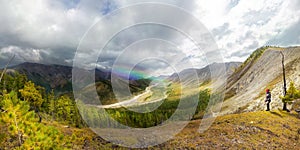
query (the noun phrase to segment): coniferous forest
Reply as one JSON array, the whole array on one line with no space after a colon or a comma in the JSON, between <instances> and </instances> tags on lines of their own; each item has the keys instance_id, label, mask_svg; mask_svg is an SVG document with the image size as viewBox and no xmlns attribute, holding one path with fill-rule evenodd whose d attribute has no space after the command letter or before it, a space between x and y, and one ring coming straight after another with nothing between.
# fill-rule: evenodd
<instances>
[{"instance_id":1,"label":"coniferous forest","mask_svg":"<svg viewBox=\"0 0 300 150\"><path fill-rule=\"evenodd\" d=\"M94 136L88 128L87 124L93 127L110 128L110 127L117 128L119 127L111 123L103 114L99 113L97 107L82 107L85 105L77 105L71 94L69 93L59 95L52 90L48 91L43 87L37 85L28 79L25 75L18 73L14 73L10 74L5 74L1 82L0 87L1 91L0 104L1 111L0 116L0 125L1 129L0 136L0 144L5 148L11 149L15 148L30 149L33 147L46 149L77 148L83 145L86 140L82 140L79 133L85 130L91 133L85 138L91 138ZM110 109L106 109L107 113L121 124L132 127L145 128L159 125L170 117L174 113L178 106L179 100L170 100L166 99L164 103L156 110L148 113L138 113L125 109L127 108ZM200 119L204 112L210 97L210 90L205 90L200 92L199 97L200 101L194 116L190 116L190 118ZM188 97L187 97L183 106L182 109L189 108ZM64 132L68 129L73 130L69 133ZM89 119L83 121L82 116L83 116ZM78 111L81 110L81 115ZM81 103L79 100L77 103Z\"/></svg>"}]
</instances>

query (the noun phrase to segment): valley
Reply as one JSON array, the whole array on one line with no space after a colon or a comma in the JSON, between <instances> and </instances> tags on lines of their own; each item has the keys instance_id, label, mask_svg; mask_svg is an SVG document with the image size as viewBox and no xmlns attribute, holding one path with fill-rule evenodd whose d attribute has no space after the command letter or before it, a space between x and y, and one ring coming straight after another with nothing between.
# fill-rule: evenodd
<instances>
[{"instance_id":1,"label":"valley","mask_svg":"<svg viewBox=\"0 0 300 150\"><path fill-rule=\"evenodd\" d=\"M138 95L134 96L130 99L115 103L114 104L97 106L99 108L114 108L127 107L131 107L148 104L157 102L162 101L168 97L165 85L160 84L162 83L156 83L158 84L151 85L145 89L145 91Z\"/></svg>"},{"instance_id":2,"label":"valley","mask_svg":"<svg viewBox=\"0 0 300 150\"><path fill-rule=\"evenodd\" d=\"M277 51L282 51L286 57L285 62L288 85L292 82L299 88L299 64L300 60L299 47L280 48L272 47L264 47L256 50L244 63L231 62L223 64L215 63L199 69L191 68L182 71L177 74L162 78L137 79L128 81L121 80L116 83L122 86L127 85L130 95L120 99L114 94L110 73L102 70L95 71L95 84L88 85L79 93L89 101L82 101L73 97L72 89L69 85L72 79L71 68L64 66L36 64L25 63L9 69L0 88L5 90L2 97L4 104L0 103L3 108L2 119L5 123L0 123L3 128L0 133L0 145L6 148L16 148L18 144L16 128L6 117L10 115L5 110L14 110L20 119L25 117L22 109L16 109L24 105L28 113L32 113L32 119L26 124L35 124L39 129L31 128L43 132L57 132L63 140L54 141L54 145L71 149L124 149L130 144L136 147L143 147L153 149L171 149L175 146L179 149L219 148L226 149L236 146L241 149L251 149L264 148L268 149L279 148L294 149L299 146L299 140L300 132L298 115L295 111L297 103L289 103L288 107L292 112L281 111L282 103L280 97L282 93L282 75L280 63L281 58ZM30 85L42 101L39 105L40 112L27 109L36 105L25 100L24 93L25 87ZM228 81L223 84L217 84L211 77L211 68L218 68L225 64ZM264 97L264 91L268 87L272 92L271 112L265 112ZM213 112L212 107L208 107L212 99L224 96L224 100L220 112ZM212 118L216 118L211 127L202 133L198 132L200 123ZM31 133L24 127L24 140L28 141ZM174 134L181 125L186 125L180 133ZM151 131L155 127L163 129L159 132ZM214 72L218 75L224 74L221 69ZM38 115L42 117L41 123L36 122ZM198 76L197 80L193 80L194 72ZM161 143L158 145L148 147L154 143ZM100 135L110 135L104 139ZM148 144L140 139L148 139ZM51 73L44 72L46 67ZM215 103L214 106L218 106L222 103ZM58 137L51 135L49 139ZM175 113L181 114L174 118ZM169 139L169 134L175 137ZM32 144L29 141L24 146ZM97 95L91 94L95 90ZM15 129L10 131L9 126ZM128 133L127 128L132 129ZM146 130L142 134L140 130ZM10 101L15 102L8 105ZM120 132L125 134L119 135Z\"/></svg>"}]
</instances>

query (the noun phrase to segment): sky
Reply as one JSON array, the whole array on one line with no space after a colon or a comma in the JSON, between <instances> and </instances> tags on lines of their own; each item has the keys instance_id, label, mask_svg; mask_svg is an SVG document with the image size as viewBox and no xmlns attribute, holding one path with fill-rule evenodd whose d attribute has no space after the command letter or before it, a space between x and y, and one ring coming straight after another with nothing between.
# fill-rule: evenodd
<instances>
[{"instance_id":1,"label":"sky","mask_svg":"<svg viewBox=\"0 0 300 150\"><path fill-rule=\"evenodd\" d=\"M90 55L98 54L98 59L90 61L86 65L96 66L103 69L124 68L143 70L147 72L158 72L155 74L165 74L193 66L197 68L207 65L207 56L188 38L181 33L167 27L160 25L143 24L123 29L107 43L106 47L102 50L91 47L85 48L79 54L77 50L82 41L91 42L102 42L101 35L105 35L127 23L133 23L140 19L155 17L160 17L179 26L184 25L189 30L188 19L177 20L176 14L169 14L163 10L157 11L155 7L151 10L134 9L114 16L107 16L121 9L141 3L147 2L167 4L184 10L201 22L211 35L218 47L217 51L222 57L221 62L237 61L242 62L256 49L264 45L287 46L300 45L300 0L190 0L186 1L178 0L142 0L138 1L132 0L17 0L0 0L0 63L1 69L12 55L16 56L12 64L27 62L50 64L72 65L76 54L83 60L91 59ZM94 26L97 37L86 37Z\"/></svg>"}]
</instances>

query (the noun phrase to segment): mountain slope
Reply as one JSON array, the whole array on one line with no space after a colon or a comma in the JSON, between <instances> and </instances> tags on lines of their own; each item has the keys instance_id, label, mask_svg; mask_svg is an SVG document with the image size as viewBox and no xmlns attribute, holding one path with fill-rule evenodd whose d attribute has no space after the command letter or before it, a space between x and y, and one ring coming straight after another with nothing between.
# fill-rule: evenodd
<instances>
[{"instance_id":1,"label":"mountain slope","mask_svg":"<svg viewBox=\"0 0 300 150\"><path fill-rule=\"evenodd\" d=\"M72 67L67 66L55 65L49 65L33 63L30 63L26 62L28 63L23 63L16 66L10 67L10 69L14 70L26 75L27 76L29 80L31 80L38 85L45 87L48 91L52 89L56 91L63 92L67 92L72 91ZM99 70L95 70L95 80L98 81L110 79L109 78L110 73Z\"/></svg>"},{"instance_id":2,"label":"mountain slope","mask_svg":"<svg viewBox=\"0 0 300 150\"><path fill-rule=\"evenodd\" d=\"M253 111L260 110L264 109L264 92L266 88L270 88L272 93L272 100L271 107L276 108L281 108L282 106L281 100L279 98L283 91L282 88L283 87L282 66L281 64L282 58L280 51L284 53L285 59L285 65L287 80L287 84L291 81L295 82L296 86L299 86L300 76L300 47L280 48L267 47L262 52L260 48L252 54L256 54L258 55L253 55L239 68L229 77L227 86L225 103L224 101L223 105L222 114L235 113L233 112Z\"/></svg>"},{"instance_id":3,"label":"mountain slope","mask_svg":"<svg viewBox=\"0 0 300 150\"><path fill-rule=\"evenodd\" d=\"M16 66L10 67L9 71L13 73L14 71L18 71L18 72L26 75L28 79L32 81L37 85L44 87L48 92L52 89L56 92L54 93L62 94L66 93L71 94L72 92L72 67L67 66L55 65L49 65L33 63L24 63ZM111 81L110 83L111 74L109 71L105 71L97 69L95 71L95 82L97 92L103 104L111 104L118 101L115 98L112 88ZM129 80L129 88L132 93L137 93L142 91L148 86L151 81L147 79L140 79L136 80ZM89 77L83 76L79 79L83 82ZM88 85L86 90L90 90ZM121 83L124 84L128 83ZM87 70L82 70L85 71Z\"/></svg>"},{"instance_id":4,"label":"mountain slope","mask_svg":"<svg viewBox=\"0 0 300 150\"><path fill-rule=\"evenodd\" d=\"M199 69L192 68L183 70L179 74L175 73L170 76L169 79L173 81L178 82L179 80L179 76L180 76L182 80L186 80L190 78L192 78L193 74L196 73L198 77L200 83L208 81L212 80L211 79L211 69L216 69L224 66L226 67L226 71L228 76L231 75L236 68L242 64L239 62L229 62L227 63L214 63L207 66L203 68ZM225 73L221 70L212 70L216 72L214 73L219 75L221 74L223 74Z\"/></svg>"}]
</instances>

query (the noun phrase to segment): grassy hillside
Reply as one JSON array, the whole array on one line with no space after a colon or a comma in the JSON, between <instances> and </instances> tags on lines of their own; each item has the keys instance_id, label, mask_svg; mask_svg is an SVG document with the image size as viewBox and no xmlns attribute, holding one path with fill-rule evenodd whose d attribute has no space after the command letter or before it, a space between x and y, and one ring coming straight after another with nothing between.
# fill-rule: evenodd
<instances>
[{"instance_id":1,"label":"grassy hillside","mask_svg":"<svg viewBox=\"0 0 300 150\"><path fill-rule=\"evenodd\" d=\"M295 112L291 113L284 112L278 110L269 112L263 111L229 115L218 117L211 127L204 133L197 133L200 121L199 120L191 122L175 139L165 144L166 148L177 147L183 149L196 149L200 148L207 149L277 149L296 149L300 147L300 120Z\"/></svg>"},{"instance_id":2,"label":"grassy hillside","mask_svg":"<svg viewBox=\"0 0 300 150\"><path fill-rule=\"evenodd\" d=\"M263 111L247 113L229 115L218 117L211 127L206 132L202 133L197 132L200 122L200 120L193 121L180 133L170 141L161 145L149 148L150 149L171 149L175 148L180 149L277 149L296 149L300 147L300 120L295 113L288 113L277 110L275 111L267 112ZM42 125L51 126L55 128L64 135L64 139L71 142L64 148L69 149L126 149L113 144L104 140L87 128L80 129L71 127L66 127L63 125L56 122L52 122L45 121ZM11 143L2 139L0 143L1 148L6 148ZM3 138L3 130L1 130L2 136Z\"/></svg>"}]
</instances>

